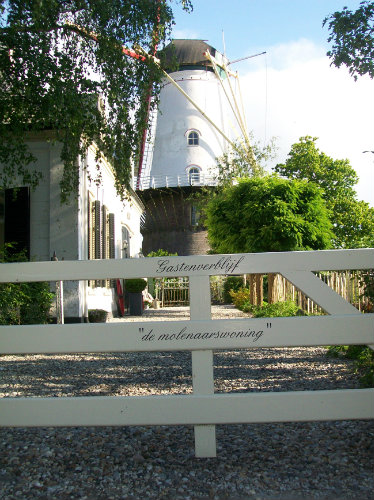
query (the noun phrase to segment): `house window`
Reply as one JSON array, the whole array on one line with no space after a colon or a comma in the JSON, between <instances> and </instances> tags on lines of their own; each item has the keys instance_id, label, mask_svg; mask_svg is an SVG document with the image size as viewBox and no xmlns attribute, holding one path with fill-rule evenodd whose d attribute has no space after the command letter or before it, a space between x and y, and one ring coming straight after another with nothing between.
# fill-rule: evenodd
<instances>
[{"instance_id":1,"label":"house window","mask_svg":"<svg viewBox=\"0 0 374 500\"><path fill-rule=\"evenodd\" d=\"M195 167L191 167L188 172L188 176L189 184L192 185L198 185L200 182L200 172L199 168Z\"/></svg>"},{"instance_id":2,"label":"house window","mask_svg":"<svg viewBox=\"0 0 374 500\"><path fill-rule=\"evenodd\" d=\"M30 187L21 187L19 188L0 190L0 248L8 243L12 243L12 252L16 253L20 252L24 252L28 260L30 257Z\"/></svg>"},{"instance_id":3,"label":"house window","mask_svg":"<svg viewBox=\"0 0 374 500\"><path fill-rule=\"evenodd\" d=\"M187 140L188 146L195 146L199 145L199 135L196 131L193 131L189 132Z\"/></svg>"}]
</instances>

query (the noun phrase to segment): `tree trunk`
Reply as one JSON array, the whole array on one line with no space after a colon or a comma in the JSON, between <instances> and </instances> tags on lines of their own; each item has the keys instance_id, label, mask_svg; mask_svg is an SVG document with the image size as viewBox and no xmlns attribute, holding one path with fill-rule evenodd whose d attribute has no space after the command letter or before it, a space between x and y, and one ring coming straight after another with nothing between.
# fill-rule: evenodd
<instances>
[{"instance_id":1,"label":"tree trunk","mask_svg":"<svg viewBox=\"0 0 374 500\"><path fill-rule=\"evenodd\" d=\"M250 291L250 303L253 305L257 305L257 301L256 284L256 276L255 274L251 274L249 275Z\"/></svg>"},{"instance_id":2,"label":"tree trunk","mask_svg":"<svg viewBox=\"0 0 374 500\"><path fill-rule=\"evenodd\" d=\"M261 274L257 274L255 275L256 279L256 286L257 304L258 306L262 306L263 302L263 275Z\"/></svg>"},{"instance_id":3,"label":"tree trunk","mask_svg":"<svg viewBox=\"0 0 374 500\"><path fill-rule=\"evenodd\" d=\"M268 276L268 286L267 301L269 304L273 304L275 301L275 291L276 275L273 273L269 273Z\"/></svg>"}]
</instances>

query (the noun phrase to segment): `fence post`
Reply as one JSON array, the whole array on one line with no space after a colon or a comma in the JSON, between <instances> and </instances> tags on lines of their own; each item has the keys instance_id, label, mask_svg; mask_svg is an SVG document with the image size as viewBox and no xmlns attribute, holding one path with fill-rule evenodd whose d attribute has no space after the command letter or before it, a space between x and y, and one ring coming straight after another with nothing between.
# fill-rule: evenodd
<instances>
[{"instance_id":1,"label":"fence post","mask_svg":"<svg viewBox=\"0 0 374 500\"><path fill-rule=\"evenodd\" d=\"M193 389L194 394L202 394L200 395L214 394L213 361L213 350L200 350L198 351L192 351L192 367ZM211 320L210 276L191 276L189 281L190 285L190 320ZM195 453L196 457L216 457L216 438L215 425L194 425L195 439Z\"/></svg>"}]
</instances>

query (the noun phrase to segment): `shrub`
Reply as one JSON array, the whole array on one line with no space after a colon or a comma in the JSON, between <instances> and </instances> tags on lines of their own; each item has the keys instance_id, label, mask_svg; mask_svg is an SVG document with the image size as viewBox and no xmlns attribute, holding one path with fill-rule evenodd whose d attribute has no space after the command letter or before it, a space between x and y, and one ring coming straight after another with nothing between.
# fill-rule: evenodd
<instances>
[{"instance_id":1,"label":"shrub","mask_svg":"<svg viewBox=\"0 0 374 500\"><path fill-rule=\"evenodd\" d=\"M49 313L54 294L50 292L50 287L48 282L34 282L30 283L0 283L0 324L5 325L34 324L44 324L49 322ZM8 243L0 252L0 262L17 262L28 261L24 252L12 253L12 245Z\"/></svg>"},{"instance_id":2,"label":"shrub","mask_svg":"<svg viewBox=\"0 0 374 500\"><path fill-rule=\"evenodd\" d=\"M229 292L231 300L231 301L237 308L246 312L248 312L249 308L251 307L249 302L250 298L250 292L248 288L245 288L241 287L236 291L232 289Z\"/></svg>"},{"instance_id":3,"label":"shrub","mask_svg":"<svg viewBox=\"0 0 374 500\"><path fill-rule=\"evenodd\" d=\"M240 276L231 276L226 278L223 287L223 297L224 303L233 303L233 299L231 293L229 292L233 291L235 292L237 291L241 288L243 288L243 278Z\"/></svg>"},{"instance_id":4,"label":"shrub","mask_svg":"<svg viewBox=\"0 0 374 500\"><path fill-rule=\"evenodd\" d=\"M279 302L271 304L264 301L261 306L255 306L250 303L250 298L249 289L240 288L237 292L231 290L231 296L236 307L244 312L251 313L252 316L257 318L264 317L286 317L304 315L305 313L299 309L295 302L291 301Z\"/></svg>"},{"instance_id":5,"label":"shrub","mask_svg":"<svg viewBox=\"0 0 374 500\"><path fill-rule=\"evenodd\" d=\"M158 249L157 251L152 251L145 256L148 257L152 257L169 256L176 256L179 254L175 253L171 253L167 251L162 249Z\"/></svg>"},{"instance_id":6,"label":"shrub","mask_svg":"<svg viewBox=\"0 0 374 500\"><path fill-rule=\"evenodd\" d=\"M108 312L104 310L100 309L91 309L93 310L88 310L88 318L90 323L105 322L106 322L108 316Z\"/></svg>"},{"instance_id":7,"label":"shrub","mask_svg":"<svg viewBox=\"0 0 374 500\"><path fill-rule=\"evenodd\" d=\"M264 301L262 306L251 306L251 312L254 317L258 318L263 317L286 317L295 316L303 314L298 308L295 302L292 301L278 302L270 304Z\"/></svg>"},{"instance_id":8,"label":"shrub","mask_svg":"<svg viewBox=\"0 0 374 500\"><path fill-rule=\"evenodd\" d=\"M126 279L125 282L125 290L130 293L139 293L143 291L146 287L147 285L147 281L141 278L136 278L134 279Z\"/></svg>"}]
</instances>

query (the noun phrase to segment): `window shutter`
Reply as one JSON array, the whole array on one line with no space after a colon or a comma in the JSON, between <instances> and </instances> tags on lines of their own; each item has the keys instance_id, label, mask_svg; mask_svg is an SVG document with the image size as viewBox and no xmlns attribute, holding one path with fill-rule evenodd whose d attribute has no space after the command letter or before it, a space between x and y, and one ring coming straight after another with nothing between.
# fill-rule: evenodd
<instances>
[{"instance_id":1,"label":"window shutter","mask_svg":"<svg viewBox=\"0 0 374 500\"><path fill-rule=\"evenodd\" d=\"M107 207L103 204L102 211L102 258L105 259L109 258L109 245L108 222Z\"/></svg>"},{"instance_id":2,"label":"window shutter","mask_svg":"<svg viewBox=\"0 0 374 500\"><path fill-rule=\"evenodd\" d=\"M94 215L93 202L89 195L88 200L88 259L90 260L94 259Z\"/></svg>"},{"instance_id":3,"label":"window shutter","mask_svg":"<svg viewBox=\"0 0 374 500\"><path fill-rule=\"evenodd\" d=\"M94 213L95 217L94 226L94 236L95 240L94 245L95 259L101 259L102 254L101 253L101 205L100 201L96 200L94 202Z\"/></svg>"},{"instance_id":4,"label":"window shutter","mask_svg":"<svg viewBox=\"0 0 374 500\"><path fill-rule=\"evenodd\" d=\"M114 259L115 257L115 214L111 213L110 213L108 217L108 223L109 235L108 239L109 253L109 259ZM115 279L110 281L110 286L115 287L116 285Z\"/></svg>"},{"instance_id":5,"label":"window shutter","mask_svg":"<svg viewBox=\"0 0 374 500\"><path fill-rule=\"evenodd\" d=\"M114 260L115 256L115 214L111 213L109 215L109 258Z\"/></svg>"}]
</instances>

